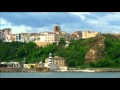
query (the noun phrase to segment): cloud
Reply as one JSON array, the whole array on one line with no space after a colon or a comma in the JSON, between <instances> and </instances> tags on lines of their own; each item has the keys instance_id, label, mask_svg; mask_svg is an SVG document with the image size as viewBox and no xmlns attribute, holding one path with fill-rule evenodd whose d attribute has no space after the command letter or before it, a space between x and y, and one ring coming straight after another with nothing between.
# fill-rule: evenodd
<instances>
[{"instance_id":1,"label":"cloud","mask_svg":"<svg viewBox=\"0 0 120 90\"><path fill-rule=\"evenodd\" d=\"M110 13L108 14L103 16L96 19L88 19L85 21L89 24L90 28L91 28L97 31L102 31L104 33L120 33L120 20L119 21L120 17L120 14L119 16L117 12L117 14L115 13ZM118 22L119 24L114 24ZM113 21L115 22L110 22Z\"/></svg>"},{"instance_id":2,"label":"cloud","mask_svg":"<svg viewBox=\"0 0 120 90\"><path fill-rule=\"evenodd\" d=\"M108 21L119 21L120 23L120 13L113 13L109 14L105 16L104 15L102 19Z\"/></svg>"},{"instance_id":3,"label":"cloud","mask_svg":"<svg viewBox=\"0 0 120 90\"><path fill-rule=\"evenodd\" d=\"M32 27L23 25L16 26L11 23L11 22L4 19L0 18L0 29L7 28L8 27L12 29L12 33L15 34L23 32L27 32L27 30L32 30Z\"/></svg>"},{"instance_id":4,"label":"cloud","mask_svg":"<svg viewBox=\"0 0 120 90\"><path fill-rule=\"evenodd\" d=\"M54 27L54 26L57 22L60 26L62 31L67 31L65 32L71 33L75 31L82 30L80 31L89 30L100 31L104 33L108 32L113 33L119 33L120 31L120 13L118 12L1 12L1 17L0 15L1 24L0 22L1 28L11 27L11 28L13 31L13 33L26 32L38 32L49 31L53 31Z\"/></svg>"},{"instance_id":5,"label":"cloud","mask_svg":"<svg viewBox=\"0 0 120 90\"><path fill-rule=\"evenodd\" d=\"M118 34L120 34L120 30L118 31L114 30L113 33Z\"/></svg>"},{"instance_id":6,"label":"cloud","mask_svg":"<svg viewBox=\"0 0 120 90\"><path fill-rule=\"evenodd\" d=\"M19 25L23 24L28 26L37 27L43 27L58 23L60 24L74 22L80 22L81 20L80 18L74 15L70 14L67 12L49 12L47 13L43 12L45 13L39 12L16 12L18 13L14 12L4 13L6 12L2 13L4 12L1 13L1 18L11 21L14 25Z\"/></svg>"},{"instance_id":7,"label":"cloud","mask_svg":"<svg viewBox=\"0 0 120 90\"><path fill-rule=\"evenodd\" d=\"M71 14L79 16L81 19L85 19L86 18L85 15L89 15L91 13L89 12L70 12Z\"/></svg>"},{"instance_id":8,"label":"cloud","mask_svg":"<svg viewBox=\"0 0 120 90\"><path fill-rule=\"evenodd\" d=\"M5 26L13 24L12 23L2 18L0 18L0 26Z\"/></svg>"}]
</instances>

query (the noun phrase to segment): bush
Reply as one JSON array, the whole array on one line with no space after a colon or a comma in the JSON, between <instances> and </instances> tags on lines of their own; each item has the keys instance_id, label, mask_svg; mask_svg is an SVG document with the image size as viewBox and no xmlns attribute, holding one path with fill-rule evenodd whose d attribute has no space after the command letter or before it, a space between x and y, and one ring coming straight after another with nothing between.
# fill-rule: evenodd
<instances>
[{"instance_id":1,"label":"bush","mask_svg":"<svg viewBox=\"0 0 120 90\"><path fill-rule=\"evenodd\" d=\"M108 59L109 58L101 58L103 59L98 59L100 60L96 61L94 65L96 66L94 67L108 67L113 65L113 61Z\"/></svg>"},{"instance_id":2,"label":"bush","mask_svg":"<svg viewBox=\"0 0 120 90\"><path fill-rule=\"evenodd\" d=\"M31 68L34 68L34 65L31 65Z\"/></svg>"}]
</instances>

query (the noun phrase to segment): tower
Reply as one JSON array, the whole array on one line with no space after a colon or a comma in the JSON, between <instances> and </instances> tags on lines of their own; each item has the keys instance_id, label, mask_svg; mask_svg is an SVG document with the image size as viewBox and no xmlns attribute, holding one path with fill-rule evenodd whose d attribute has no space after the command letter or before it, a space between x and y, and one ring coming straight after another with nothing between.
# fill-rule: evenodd
<instances>
[{"instance_id":1,"label":"tower","mask_svg":"<svg viewBox=\"0 0 120 90\"><path fill-rule=\"evenodd\" d=\"M52 61L52 53L50 51L49 58L49 62L51 65Z\"/></svg>"},{"instance_id":2,"label":"tower","mask_svg":"<svg viewBox=\"0 0 120 90\"><path fill-rule=\"evenodd\" d=\"M54 32L57 33L55 32L60 32L61 30L59 26L58 27L58 22L54 27Z\"/></svg>"}]
</instances>

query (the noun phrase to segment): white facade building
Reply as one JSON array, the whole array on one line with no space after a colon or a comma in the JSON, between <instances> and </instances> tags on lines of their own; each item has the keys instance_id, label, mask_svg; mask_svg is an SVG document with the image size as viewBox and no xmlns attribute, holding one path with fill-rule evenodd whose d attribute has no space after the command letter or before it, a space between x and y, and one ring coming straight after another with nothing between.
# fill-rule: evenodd
<instances>
[{"instance_id":1,"label":"white facade building","mask_svg":"<svg viewBox=\"0 0 120 90\"><path fill-rule=\"evenodd\" d=\"M20 68L20 63L18 62L1 62L1 64L6 64L8 68Z\"/></svg>"}]
</instances>

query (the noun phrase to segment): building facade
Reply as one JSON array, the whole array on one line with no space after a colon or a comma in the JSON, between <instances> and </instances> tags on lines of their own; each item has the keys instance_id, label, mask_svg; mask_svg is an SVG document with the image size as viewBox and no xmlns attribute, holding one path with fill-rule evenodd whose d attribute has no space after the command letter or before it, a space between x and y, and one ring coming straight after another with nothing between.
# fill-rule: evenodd
<instances>
[{"instance_id":1,"label":"building facade","mask_svg":"<svg viewBox=\"0 0 120 90\"><path fill-rule=\"evenodd\" d=\"M10 28L6 28L1 30L0 31L0 40L6 41L7 39L7 35L11 34L11 29Z\"/></svg>"},{"instance_id":2,"label":"building facade","mask_svg":"<svg viewBox=\"0 0 120 90\"><path fill-rule=\"evenodd\" d=\"M54 25L54 32L44 32L40 33L40 42L44 42L53 43L58 43L60 40L60 38L64 38L67 42L69 39L69 34L65 32L61 31L60 26L59 28L58 23L55 27Z\"/></svg>"},{"instance_id":3,"label":"building facade","mask_svg":"<svg viewBox=\"0 0 120 90\"><path fill-rule=\"evenodd\" d=\"M8 42L11 42L15 41L15 34L8 34L6 40L4 41Z\"/></svg>"},{"instance_id":4,"label":"building facade","mask_svg":"<svg viewBox=\"0 0 120 90\"><path fill-rule=\"evenodd\" d=\"M39 64L24 64L23 67L26 68L38 68L39 66Z\"/></svg>"},{"instance_id":5,"label":"building facade","mask_svg":"<svg viewBox=\"0 0 120 90\"><path fill-rule=\"evenodd\" d=\"M82 38L82 32L80 31L75 31L74 33L70 34L70 40L78 40Z\"/></svg>"},{"instance_id":6,"label":"building facade","mask_svg":"<svg viewBox=\"0 0 120 90\"><path fill-rule=\"evenodd\" d=\"M54 69L62 71L67 71L67 66L66 62L64 58L58 56L52 57L51 56L52 54L50 52L49 56L50 57L45 59L44 67L46 67L56 70Z\"/></svg>"},{"instance_id":7,"label":"building facade","mask_svg":"<svg viewBox=\"0 0 120 90\"><path fill-rule=\"evenodd\" d=\"M83 32L82 33L82 39L91 38L91 37L95 37L100 34L99 32L89 31L85 31Z\"/></svg>"},{"instance_id":8,"label":"building facade","mask_svg":"<svg viewBox=\"0 0 120 90\"><path fill-rule=\"evenodd\" d=\"M5 66L7 68L20 68L20 63L18 62L1 62L1 65Z\"/></svg>"},{"instance_id":9,"label":"building facade","mask_svg":"<svg viewBox=\"0 0 120 90\"><path fill-rule=\"evenodd\" d=\"M28 33L20 33L21 36L20 41L23 42L29 42L29 40L30 34Z\"/></svg>"}]
</instances>

